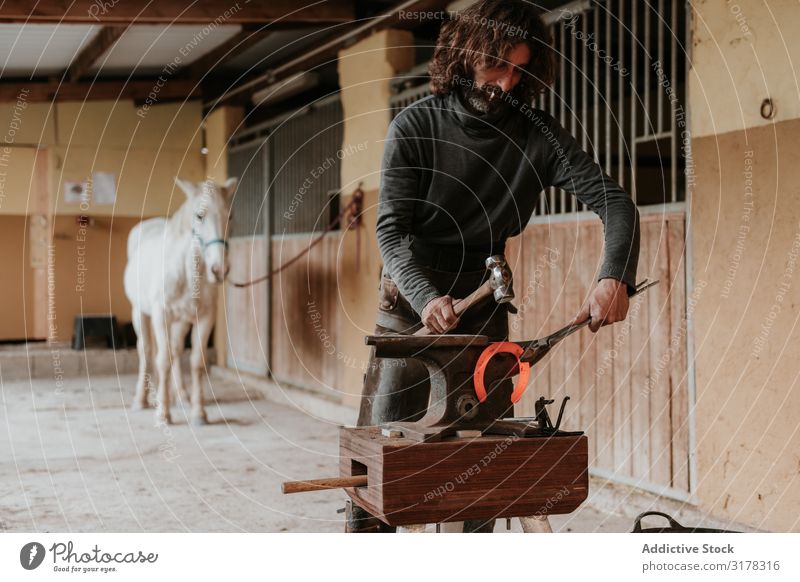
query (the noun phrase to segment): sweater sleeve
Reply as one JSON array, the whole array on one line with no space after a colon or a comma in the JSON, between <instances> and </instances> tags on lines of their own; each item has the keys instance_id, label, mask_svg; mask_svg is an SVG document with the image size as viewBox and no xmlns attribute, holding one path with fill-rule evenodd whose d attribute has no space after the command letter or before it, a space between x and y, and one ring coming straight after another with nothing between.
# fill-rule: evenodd
<instances>
[{"instance_id":1,"label":"sweater sleeve","mask_svg":"<svg viewBox=\"0 0 800 582\"><path fill-rule=\"evenodd\" d=\"M379 249L386 269L393 279L404 297L408 300L415 311L420 314L427 303L441 294L415 262L410 248L415 204L419 199L420 175L422 169L414 145L398 125L398 117L389 126L382 160L376 232Z\"/></svg>"},{"instance_id":2,"label":"sweater sleeve","mask_svg":"<svg viewBox=\"0 0 800 582\"><path fill-rule=\"evenodd\" d=\"M574 194L578 200L599 216L604 226L604 257L598 279L613 278L628 284L629 294L635 290L640 244L639 212L631 198L579 145L573 136L560 125L552 116L544 114L540 128L551 146L548 164L550 175L549 184Z\"/></svg>"}]
</instances>

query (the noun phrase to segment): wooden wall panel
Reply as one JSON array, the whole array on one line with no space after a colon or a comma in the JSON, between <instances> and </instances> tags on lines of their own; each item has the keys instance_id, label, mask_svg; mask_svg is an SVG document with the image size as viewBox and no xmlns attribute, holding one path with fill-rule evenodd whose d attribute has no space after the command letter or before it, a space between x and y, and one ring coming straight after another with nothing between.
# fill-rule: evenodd
<instances>
[{"instance_id":1,"label":"wooden wall panel","mask_svg":"<svg viewBox=\"0 0 800 582\"><path fill-rule=\"evenodd\" d=\"M685 348L687 336L686 310L685 239L685 225L683 221L669 221L669 268L671 276L670 305L671 327L670 347L672 356L670 362L671 415L672 433L672 487L683 490L689 490L689 430L688 365L687 353L685 349L672 349L676 346Z\"/></svg>"},{"instance_id":2,"label":"wooden wall panel","mask_svg":"<svg viewBox=\"0 0 800 582\"><path fill-rule=\"evenodd\" d=\"M662 282L649 291L647 297L642 297L648 303L650 332L648 340L650 352L650 370L649 393L650 415L650 482L670 485L671 462L670 449L671 434L669 369L663 369L661 360L668 352L671 332L670 303L669 295L671 288L668 260L667 233L667 224L648 220L642 224L642 236L648 240L650 265L649 276Z\"/></svg>"},{"instance_id":3,"label":"wooden wall panel","mask_svg":"<svg viewBox=\"0 0 800 582\"><path fill-rule=\"evenodd\" d=\"M597 403L596 376L595 371L598 365L596 336L580 333L578 338L580 354L580 361L578 381L579 402L578 407L580 411L578 426L583 427L589 437L588 450L590 467L596 463L598 447L598 439L594 437L596 431L598 408ZM600 253L602 242L600 238L600 228L582 228L584 250L580 253L581 261L579 268L581 287L582 302L586 300L589 292L593 287L597 277Z\"/></svg>"},{"instance_id":4,"label":"wooden wall panel","mask_svg":"<svg viewBox=\"0 0 800 582\"><path fill-rule=\"evenodd\" d=\"M225 299L228 338L227 339L228 351L227 362L230 367L257 374L263 375L267 373L268 352L267 315L267 282L262 282L245 288L227 287ZM266 267L266 237L232 238L229 242L230 280L237 282L249 281L264 275Z\"/></svg>"},{"instance_id":5,"label":"wooden wall panel","mask_svg":"<svg viewBox=\"0 0 800 582\"><path fill-rule=\"evenodd\" d=\"M648 302L641 299L631 302L628 321L630 327L631 369L632 398L631 427L634 448L632 454L631 474L645 476L649 475L651 460L651 451L649 438L650 416L649 393L650 361L650 351L648 341L650 333L650 322ZM651 257L651 242L648 236L642 236L641 241L638 271L640 278L650 273Z\"/></svg>"},{"instance_id":6,"label":"wooden wall panel","mask_svg":"<svg viewBox=\"0 0 800 582\"><path fill-rule=\"evenodd\" d=\"M593 333L586 328L561 344L533 371L531 383L516 411L516 415L532 415L534 402L540 395L555 399L554 416L563 397L570 396L563 423L564 428L585 430L589 438L590 465L604 474L661 487L688 491L688 397L685 342L685 327L684 215L642 215L642 241L638 273L640 278L660 279L661 283L642 296L632 300L628 320ZM565 325L577 312L595 283L602 259L602 225L596 220L533 224L506 249L514 270L519 315L511 318L511 340L538 338Z\"/></svg>"},{"instance_id":7,"label":"wooden wall panel","mask_svg":"<svg viewBox=\"0 0 800 582\"><path fill-rule=\"evenodd\" d=\"M337 366L343 365L346 352L337 342L337 321L339 310L339 299L336 281L336 259L341 240L340 233L330 233L307 254L273 279L272 294L272 356L271 371L275 380L319 391L336 390ZM272 241L273 263L276 267L287 262L305 250L311 241L320 235L292 235L276 237Z\"/></svg>"}]
</instances>

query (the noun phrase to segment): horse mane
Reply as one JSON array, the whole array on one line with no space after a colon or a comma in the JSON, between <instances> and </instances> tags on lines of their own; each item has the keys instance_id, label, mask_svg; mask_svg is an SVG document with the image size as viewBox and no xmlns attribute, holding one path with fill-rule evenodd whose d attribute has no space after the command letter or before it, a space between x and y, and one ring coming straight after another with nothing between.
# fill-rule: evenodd
<instances>
[{"instance_id":1,"label":"horse mane","mask_svg":"<svg viewBox=\"0 0 800 582\"><path fill-rule=\"evenodd\" d=\"M191 216L192 206L189 202L191 200L187 197L175 213L168 219L168 223L172 226L174 226L176 232L183 232L191 229Z\"/></svg>"}]
</instances>

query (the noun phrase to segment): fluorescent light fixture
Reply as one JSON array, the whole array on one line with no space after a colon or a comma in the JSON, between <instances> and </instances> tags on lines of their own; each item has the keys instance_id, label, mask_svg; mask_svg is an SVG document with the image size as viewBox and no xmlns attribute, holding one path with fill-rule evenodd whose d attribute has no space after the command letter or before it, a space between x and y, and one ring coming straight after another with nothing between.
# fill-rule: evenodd
<instances>
[{"instance_id":1,"label":"fluorescent light fixture","mask_svg":"<svg viewBox=\"0 0 800 582\"><path fill-rule=\"evenodd\" d=\"M308 71L303 71L290 76L254 93L251 98L252 102L255 106L273 104L311 88L319 84L319 73Z\"/></svg>"}]
</instances>

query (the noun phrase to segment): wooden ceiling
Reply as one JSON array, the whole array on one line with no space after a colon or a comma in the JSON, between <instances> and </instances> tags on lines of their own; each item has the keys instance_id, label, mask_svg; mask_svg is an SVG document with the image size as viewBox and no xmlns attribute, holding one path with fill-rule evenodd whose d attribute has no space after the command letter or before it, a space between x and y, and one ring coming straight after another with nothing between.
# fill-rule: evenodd
<instances>
[{"instance_id":1,"label":"wooden ceiling","mask_svg":"<svg viewBox=\"0 0 800 582\"><path fill-rule=\"evenodd\" d=\"M218 34L213 43L208 40L173 70L168 71L168 80L159 86L158 102L201 98L208 103L230 92L236 96L225 101L245 101L249 94L277 78L270 72L275 70L284 76L304 67L311 68L334 61L338 50L377 29L392 26L413 27L414 23L402 22L397 18L398 10L436 10L444 8L449 2L445 0L330 0L305 6L295 0L161 0L146 2L131 2L127 0L53 0L34 2L27 0L4 0L0 5L0 28L5 27L6 45L17 48L18 40L39 30L40 45L55 51L56 66L42 74L35 66L28 70L13 67L14 49L10 53L0 76L0 101L14 101L24 86L29 101L120 99L145 100L163 73L159 69L177 51L162 48L162 53L153 52L153 45L132 46L132 32L148 27L160 26L158 40L181 33L185 38L195 27L199 35L211 28L225 28L226 35ZM117 44L124 42L126 47L124 54L114 54L116 67L112 73L100 66ZM256 65L244 62L244 71L232 71L224 65L249 53ZM69 50L57 50L59 34L70 34ZM284 49L296 39L305 40L294 53ZM141 66L142 55L149 54L151 62L150 70ZM270 51L280 54L280 59L265 59L262 54ZM284 63L293 63L292 69L283 67ZM39 46L32 42L29 52ZM23 62L32 62L30 53ZM154 59L158 61L156 69L151 66Z\"/></svg>"}]
</instances>

